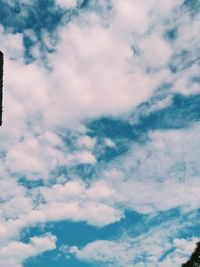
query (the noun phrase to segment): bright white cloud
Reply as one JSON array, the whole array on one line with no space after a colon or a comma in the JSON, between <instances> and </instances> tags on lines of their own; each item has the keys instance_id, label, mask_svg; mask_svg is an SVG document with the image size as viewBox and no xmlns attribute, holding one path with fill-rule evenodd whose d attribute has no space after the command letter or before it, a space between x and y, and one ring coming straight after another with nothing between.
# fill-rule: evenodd
<instances>
[{"instance_id":1,"label":"bright white cloud","mask_svg":"<svg viewBox=\"0 0 200 267\"><path fill-rule=\"evenodd\" d=\"M94 155L91 152L87 151L80 151L82 152L77 152L75 155L76 160L80 163L85 164L92 164L96 163L96 159Z\"/></svg>"},{"instance_id":2,"label":"bright white cloud","mask_svg":"<svg viewBox=\"0 0 200 267\"><path fill-rule=\"evenodd\" d=\"M110 139L109 138L105 138L105 144L109 147L115 147L115 143Z\"/></svg>"},{"instance_id":3,"label":"bright white cloud","mask_svg":"<svg viewBox=\"0 0 200 267\"><path fill-rule=\"evenodd\" d=\"M94 146L96 142L96 139L94 138L92 138L86 135L82 135L84 136L81 136L78 138L77 143L80 147L85 147L89 149L92 149Z\"/></svg>"},{"instance_id":4,"label":"bright white cloud","mask_svg":"<svg viewBox=\"0 0 200 267\"><path fill-rule=\"evenodd\" d=\"M33 180L44 178L42 179L48 178L48 174L51 169L53 169L60 164L67 164L67 159L60 149L54 147L54 143L52 147L52 143L59 142L55 135L47 133L46 136L42 136L42 135L37 138L33 136L28 137L24 140L11 147L7 155L6 160L6 164L9 169L13 172L22 173L27 176L28 179L35 179Z\"/></svg>"},{"instance_id":5,"label":"bright white cloud","mask_svg":"<svg viewBox=\"0 0 200 267\"><path fill-rule=\"evenodd\" d=\"M87 117L93 117L105 115L116 115L128 111L149 98L160 83L165 81L169 75L167 71L166 64L172 52L172 47L163 38L162 34L156 29L154 33L150 36L145 33L155 22L151 15L152 10L159 7L160 12L166 11L165 5L160 2L156 3L152 0L148 2L142 1L125 1L118 1L113 3L113 14L109 22L109 27L104 27L100 18L93 14L87 14L75 19L64 28L59 28L60 41L57 47L57 53L49 55L48 60L54 71L49 73L36 63L29 64L24 66L21 62L6 61L5 84L8 89L7 104L15 106L15 110L9 113L5 110L5 118L7 122L16 118L15 123L22 121L31 116L38 123L44 123L45 128L48 125L60 125ZM22 35L5 35L14 43L18 43L20 54L23 50ZM158 68L164 68L164 72L158 69L156 73L146 73L145 64ZM44 32L43 37L48 48L51 37ZM137 46L141 51L141 56L134 55L133 47ZM34 39L34 33L29 30L24 33ZM12 58L12 52L6 53ZM20 42L14 38L21 38ZM65 3L72 2L66 0ZM132 32L136 33L133 37Z\"/></svg>"},{"instance_id":6,"label":"bright white cloud","mask_svg":"<svg viewBox=\"0 0 200 267\"><path fill-rule=\"evenodd\" d=\"M9 243L9 244L2 248L0 248L0 266L5 267L10 267L14 266L18 267L22 267L22 263L28 258L32 256L35 256L45 251L52 250L56 248L56 237L50 234L45 235L47 236L39 237L33 237L30 239L30 243L26 244L26 243L19 242L15 242L15 241Z\"/></svg>"},{"instance_id":7,"label":"bright white cloud","mask_svg":"<svg viewBox=\"0 0 200 267\"><path fill-rule=\"evenodd\" d=\"M131 41L121 38L124 36L117 36L116 30L111 27L107 28L103 28L98 19L88 16L88 24L85 25L78 21L70 24L68 28L64 29L61 34L62 38L56 55L51 57L50 61L55 70L51 75L53 80L51 84L59 84L60 92L59 94L52 92L53 106L59 108L50 110L50 114L46 114L48 120L53 118L57 121L63 118L63 114L72 118L91 117L111 114L116 115L129 110L147 99L152 95L153 91L166 77L167 73L160 73L148 74L142 68L134 68L134 56L131 47ZM169 56L169 52L161 51L160 56L164 55L165 59L161 59L161 65ZM61 113L61 107L63 112L67 108L70 113ZM63 51L71 51L69 54ZM166 44L164 50L168 49ZM158 48L156 53L160 54Z\"/></svg>"},{"instance_id":8,"label":"bright white cloud","mask_svg":"<svg viewBox=\"0 0 200 267\"><path fill-rule=\"evenodd\" d=\"M130 209L145 213L151 213L160 210L166 210L178 207L185 212L199 207L199 200L198 183L199 177L198 162L199 156L198 139L199 125L197 124L191 129L162 132L162 131L150 132L149 137L150 141L142 145L133 144L132 150L120 159L120 163L113 161L106 170L101 173L101 179L91 183L89 186L79 180L75 181L69 181L62 185L57 184L51 187L41 187L39 192L45 201L32 210L32 205L30 199L26 198L24 188L14 183L13 195L13 200L7 199L7 194L11 194L12 190L6 193L4 197L6 201L4 211L4 215L12 219L9 224L1 223L1 240L19 235L21 229L28 226L33 226L37 223L67 219L75 221L86 221L90 224L100 226L106 225L121 219L123 215L123 209ZM21 203L20 207L14 212L16 208L16 203ZM8 187L12 189L12 182ZM9 185L4 182L4 187ZM190 140L194 140L192 144Z\"/></svg>"},{"instance_id":9,"label":"bright white cloud","mask_svg":"<svg viewBox=\"0 0 200 267\"><path fill-rule=\"evenodd\" d=\"M117 198L116 192L111 188L104 182L101 181L97 182L93 185L86 191L86 194L89 198L99 200L103 200L105 199L110 200L115 198L116 196Z\"/></svg>"},{"instance_id":10,"label":"bright white cloud","mask_svg":"<svg viewBox=\"0 0 200 267\"><path fill-rule=\"evenodd\" d=\"M39 223L45 223L49 221L69 220L74 221L86 221L88 224L96 226L102 226L118 221L122 218L122 214L119 210L114 208L111 206L98 202L90 201L86 201L82 203L76 200L77 201L70 201L66 203L64 202L52 202L42 205L37 209L23 216L18 220L12 222L12 227L18 227L20 231L23 227L32 226Z\"/></svg>"},{"instance_id":11,"label":"bright white cloud","mask_svg":"<svg viewBox=\"0 0 200 267\"><path fill-rule=\"evenodd\" d=\"M23 35L19 33L13 34L5 32L3 27L4 26L0 25L0 49L6 56L6 58L8 54L10 58L14 60L19 60L19 58L23 57L24 50L23 41Z\"/></svg>"},{"instance_id":12,"label":"bright white cloud","mask_svg":"<svg viewBox=\"0 0 200 267\"><path fill-rule=\"evenodd\" d=\"M56 5L57 3L60 7L65 8L75 8L77 5L78 1L76 0L56 0Z\"/></svg>"},{"instance_id":13,"label":"bright white cloud","mask_svg":"<svg viewBox=\"0 0 200 267\"><path fill-rule=\"evenodd\" d=\"M13 185L13 187L16 191L9 191L3 194L4 200L0 215L0 247L14 239L20 236L21 230L27 227L33 227L40 223L55 222L62 220L79 221L85 221L91 225L101 227L120 220L123 216L121 210L114 206L112 198L116 196L114 190L109 187L105 182L96 182L89 187L81 181L69 181L63 185L57 184L51 187L42 187L29 191L29 197L26 196L28 190L16 184ZM36 202L31 199L34 195L34 191L36 194L36 200L43 198L43 201ZM12 184L4 183L12 189Z\"/></svg>"},{"instance_id":14,"label":"bright white cloud","mask_svg":"<svg viewBox=\"0 0 200 267\"><path fill-rule=\"evenodd\" d=\"M172 50L169 44L167 44L167 42L162 39L157 37L158 36L150 36L146 39L141 41L140 44L140 48L143 55L144 60L143 64L144 63L146 67L162 67L162 66L167 64L167 62L172 54Z\"/></svg>"}]
</instances>

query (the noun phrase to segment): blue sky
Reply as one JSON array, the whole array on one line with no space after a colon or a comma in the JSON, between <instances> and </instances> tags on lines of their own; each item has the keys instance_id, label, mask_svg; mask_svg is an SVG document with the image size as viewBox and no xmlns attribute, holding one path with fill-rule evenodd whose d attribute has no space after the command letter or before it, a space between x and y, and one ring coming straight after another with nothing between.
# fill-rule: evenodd
<instances>
[{"instance_id":1,"label":"blue sky","mask_svg":"<svg viewBox=\"0 0 200 267\"><path fill-rule=\"evenodd\" d=\"M3 125L0 130L0 267L63 267L67 266L74 267L132 267L177 267L186 261L200 238L199 222L200 210L199 184L200 172L200 147L199 143L200 119L199 105L200 101L200 65L199 51L200 3L196 0L114 0L22 0L8 1L0 0L0 48L5 54L4 75L4 100Z\"/></svg>"}]
</instances>

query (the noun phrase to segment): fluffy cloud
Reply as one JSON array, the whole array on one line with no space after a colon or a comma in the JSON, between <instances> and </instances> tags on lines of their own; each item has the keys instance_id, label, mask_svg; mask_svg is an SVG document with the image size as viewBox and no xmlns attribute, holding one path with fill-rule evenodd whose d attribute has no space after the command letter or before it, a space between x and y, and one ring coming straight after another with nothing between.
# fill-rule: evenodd
<instances>
[{"instance_id":1,"label":"fluffy cloud","mask_svg":"<svg viewBox=\"0 0 200 267\"><path fill-rule=\"evenodd\" d=\"M19 57L23 57L24 50L23 43L23 38L22 34L19 33L13 34L5 32L3 27L4 26L0 25L0 49L5 55L9 55L9 57L15 60L21 58Z\"/></svg>"},{"instance_id":2,"label":"fluffy cloud","mask_svg":"<svg viewBox=\"0 0 200 267\"><path fill-rule=\"evenodd\" d=\"M94 146L96 142L95 138L92 138L86 135L82 135L84 136L80 136L77 141L77 146L78 144L81 148L82 146L87 148L89 149L92 149Z\"/></svg>"},{"instance_id":3,"label":"fluffy cloud","mask_svg":"<svg viewBox=\"0 0 200 267\"><path fill-rule=\"evenodd\" d=\"M132 45L130 38L124 39L122 35L119 35L112 23L110 27L104 28L101 24L98 17L88 15L86 24L79 20L70 24L67 28L62 30L61 35L61 41L58 47L58 53L50 57L50 63L55 70L51 73L52 80L52 84L59 84L59 94L52 91L53 106L56 110L54 108L46 115L48 120L53 119L57 121L62 119L65 114L65 119L69 116L73 118L93 117L105 115L116 115L129 110L149 98L157 87L168 75L166 71L162 72L148 74L143 68L134 68L134 54L131 47ZM162 57L162 52L166 58L161 59L161 65L169 58L170 52L164 52L161 47L161 54L157 48L157 53ZM158 40L158 46L163 45L165 50L170 50L164 40ZM67 108L69 113L62 113ZM147 44L146 50L152 46ZM63 51L71 51L69 54Z\"/></svg>"},{"instance_id":4,"label":"fluffy cloud","mask_svg":"<svg viewBox=\"0 0 200 267\"><path fill-rule=\"evenodd\" d=\"M10 191L0 195L4 198L0 215L1 222L0 223L0 247L13 239L19 237L22 229L29 227L34 227L40 223L55 222L62 220L79 221L86 221L88 224L101 227L120 220L123 216L121 210L114 206L112 198L116 196L114 191L104 182L96 182L88 188L86 184L80 181L70 181L64 184L56 184L50 188L48 187L40 187L37 189L32 189L32 192L27 190L23 187L13 183L14 192ZM11 188L12 182L9 184L4 182L4 185L2 182L2 189L5 190L5 186ZM38 203L32 199L34 195L35 191Z\"/></svg>"},{"instance_id":5,"label":"fluffy cloud","mask_svg":"<svg viewBox=\"0 0 200 267\"><path fill-rule=\"evenodd\" d=\"M69 255L74 254L79 259L91 263L95 263L106 266L119 266L130 267L134 265L139 267L150 266L159 266L166 267L170 266L175 267L180 265L185 262L194 249L196 243L198 239L196 236L191 239L176 239L170 240L170 230L175 236L177 230L175 226L165 224L157 227L156 231L152 230L137 237L131 237L126 235L117 240L100 240L89 243L81 249L75 246L66 248L63 252Z\"/></svg>"},{"instance_id":6,"label":"fluffy cloud","mask_svg":"<svg viewBox=\"0 0 200 267\"><path fill-rule=\"evenodd\" d=\"M129 209L136 210L143 213L147 213L160 210L166 210L179 207L186 211L198 208L200 203L198 191L199 175L199 152L198 139L199 125L198 123L191 128L183 130L153 131L149 133L149 141L144 144L133 144L132 148L126 155L121 157L120 166L118 166L119 158L109 166L109 170L105 170L102 176L108 182L118 195L118 201L126 204Z\"/></svg>"},{"instance_id":7,"label":"fluffy cloud","mask_svg":"<svg viewBox=\"0 0 200 267\"><path fill-rule=\"evenodd\" d=\"M6 267L6 266L10 267L14 266L19 267L21 267L23 262L28 258L32 256L35 256L45 251L52 250L56 248L56 237L52 235L48 234L46 236L40 237L33 237L30 239L30 243L26 244L26 243L19 242L15 242L15 241L11 242L7 245L2 248L0 248L0 264L2 267Z\"/></svg>"},{"instance_id":8,"label":"fluffy cloud","mask_svg":"<svg viewBox=\"0 0 200 267\"><path fill-rule=\"evenodd\" d=\"M57 53L48 56L49 65L53 68L51 72L46 71L37 62L24 66L20 60L14 62L6 59L5 72L5 84L7 88L7 100L9 105L15 105L15 110L10 114L11 118L7 117L6 110L5 115L6 122L16 117L16 122L24 121L28 117L34 117L34 120L38 123L52 124L57 126L70 121L87 117L92 117L110 114L116 115L129 110L144 101L148 99L156 88L166 78L167 72L147 73L143 67L139 68L134 67L134 61L138 61L134 55L132 48L136 41L131 36L131 28L125 37L123 33L127 24L123 24L123 32L118 27L117 17L120 21L126 22L121 18L120 9L117 9L115 18L110 23L109 27L104 27L100 18L93 14L88 14L84 17L78 18L74 20L66 27L60 29L60 43L57 47ZM150 40L142 38L141 46L142 56L139 61L150 61L150 55L155 55L158 60L152 60L161 66L169 57L170 53L169 43L168 45L161 36L158 38L152 38L152 43ZM127 1L133 10L136 6ZM8 35L8 39L14 40L14 36ZM152 45L160 48L152 51ZM142 10L146 8L144 2L140 9ZM19 51L23 49L23 45L17 42L20 46ZM22 38L22 35L16 35L15 38ZM7 53L11 58L13 53ZM70 50L70 54L65 52ZM160 64L158 56L161 60ZM15 75L11 74L15 71Z\"/></svg>"},{"instance_id":9,"label":"fluffy cloud","mask_svg":"<svg viewBox=\"0 0 200 267\"><path fill-rule=\"evenodd\" d=\"M77 0L56 0L56 2L60 7L65 8L75 8L77 5Z\"/></svg>"},{"instance_id":10,"label":"fluffy cloud","mask_svg":"<svg viewBox=\"0 0 200 267\"><path fill-rule=\"evenodd\" d=\"M10 148L6 158L6 163L7 167L12 171L10 172L20 173L24 175L29 179L39 179L44 178L42 179L48 178L49 172L50 170L55 168L57 165L67 163L67 159L64 154L59 150L61 149L56 149L51 143L60 140L48 140L50 137L48 132L47 137L42 135L38 138L31 136L30 137L26 136L26 139ZM54 133L54 139L57 137ZM51 137L52 139L53 134L52 132ZM46 142L46 140L49 141L51 142Z\"/></svg>"}]
</instances>

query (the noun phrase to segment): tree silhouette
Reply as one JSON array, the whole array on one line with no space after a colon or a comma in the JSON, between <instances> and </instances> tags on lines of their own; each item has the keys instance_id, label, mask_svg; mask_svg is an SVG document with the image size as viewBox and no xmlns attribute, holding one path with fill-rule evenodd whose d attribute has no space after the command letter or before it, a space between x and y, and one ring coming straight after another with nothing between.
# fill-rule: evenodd
<instances>
[{"instance_id":1,"label":"tree silhouette","mask_svg":"<svg viewBox=\"0 0 200 267\"><path fill-rule=\"evenodd\" d=\"M2 52L0 50L0 127L2 124L2 110L3 94L3 59L4 57Z\"/></svg>"},{"instance_id":2,"label":"tree silhouette","mask_svg":"<svg viewBox=\"0 0 200 267\"><path fill-rule=\"evenodd\" d=\"M197 242L196 245L196 247L193 253L187 262L181 265L183 266L180 267L200 267L200 242Z\"/></svg>"}]
</instances>

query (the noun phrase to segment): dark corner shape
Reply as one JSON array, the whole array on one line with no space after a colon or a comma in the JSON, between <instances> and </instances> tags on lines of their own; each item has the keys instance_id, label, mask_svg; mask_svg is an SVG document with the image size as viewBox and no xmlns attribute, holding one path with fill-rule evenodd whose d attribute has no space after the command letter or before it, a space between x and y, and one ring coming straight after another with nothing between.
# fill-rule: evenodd
<instances>
[{"instance_id":1,"label":"dark corner shape","mask_svg":"<svg viewBox=\"0 0 200 267\"><path fill-rule=\"evenodd\" d=\"M3 104L3 66L4 56L2 52L0 50L0 127L2 124L2 114L3 106L2 108Z\"/></svg>"},{"instance_id":2,"label":"dark corner shape","mask_svg":"<svg viewBox=\"0 0 200 267\"><path fill-rule=\"evenodd\" d=\"M182 266L180 267L200 267L200 242L197 242L196 245L196 247L194 251L191 256L186 263L182 264Z\"/></svg>"}]
</instances>

